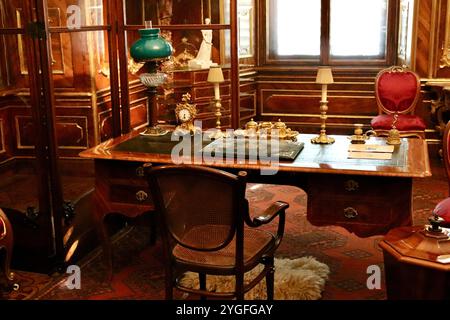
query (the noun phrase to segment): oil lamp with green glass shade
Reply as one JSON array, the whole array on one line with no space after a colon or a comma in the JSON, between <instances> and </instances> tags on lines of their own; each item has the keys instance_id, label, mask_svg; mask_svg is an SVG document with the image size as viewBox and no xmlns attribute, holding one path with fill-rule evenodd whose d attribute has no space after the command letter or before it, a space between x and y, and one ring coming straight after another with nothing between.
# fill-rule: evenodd
<instances>
[{"instance_id":1,"label":"oil lamp with green glass shade","mask_svg":"<svg viewBox=\"0 0 450 320\"><path fill-rule=\"evenodd\" d=\"M146 69L146 73L142 73L139 77L141 82L148 88L148 92L149 100L147 114L148 126L142 135L163 135L168 132L157 126L157 105L156 103L157 87L161 85L165 82L167 77L164 73L158 72L159 66L162 61L168 59L171 55L173 50L171 44L162 37L160 35L160 28L152 28L151 23L146 22L145 27L147 28L138 30L141 38L134 43L130 50L131 57L137 62L145 62L144 67Z\"/></svg>"}]
</instances>

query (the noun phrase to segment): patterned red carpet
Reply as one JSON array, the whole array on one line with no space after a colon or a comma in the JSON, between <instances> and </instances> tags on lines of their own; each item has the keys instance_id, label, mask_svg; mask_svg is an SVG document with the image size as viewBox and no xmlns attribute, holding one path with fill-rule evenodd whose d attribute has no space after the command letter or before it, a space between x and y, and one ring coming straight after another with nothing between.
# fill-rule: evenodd
<instances>
[{"instance_id":1,"label":"patterned red carpet","mask_svg":"<svg viewBox=\"0 0 450 320\"><path fill-rule=\"evenodd\" d=\"M292 187L278 186L263 188L259 185L249 185L248 198L255 208L255 212L262 210L274 200L283 200L291 204L287 212L287 220L285 236L276 257L289 258L296 258L309 255L330 266L331 273L323 294L323 299L385 299L384 278L381 290L369 290L366 285L368 265L378 265L383 271L383 258L378 243L382 237L359 238L339 227L314 227L306 219L306 194L301 190ZM9 299L164 299L164 280L161 257L162 253L159 243L153 247L148 247L149 233L145 227L128 227L116 236L114 242L114 277L112 283L104 283L105 268L101 262L100 250L96 250L80 261L81 271L81 289L70 290L65 286L65 275L50 277L43 275L35 275L18 271L18 278L21 283L20 290L11 294ZM424 224L436 204L448 195L447 182L441 162L433 165L433 177L428 179L418 179L414 181L414 224L419 225Z\"/></svg>"}]
</instances>

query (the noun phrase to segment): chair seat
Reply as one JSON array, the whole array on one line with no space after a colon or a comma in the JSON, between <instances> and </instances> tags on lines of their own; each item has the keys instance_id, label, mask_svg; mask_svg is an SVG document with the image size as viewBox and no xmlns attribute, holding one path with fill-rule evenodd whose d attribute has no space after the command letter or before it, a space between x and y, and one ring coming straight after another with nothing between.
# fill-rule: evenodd
<instances>
[{"instance_id":1,"label":"chair seat","mask_svg":"<svg viewBox=\"0 0 450 320\"><path fill-rule=\"evenodd\" d=\"M442 224L442 226L446 227L450 227L450 197L447 198L438 203L433 212L434 212L439 216L444 219L444 222Z\"/></svg>"},{"instance_id":2,"label":"chair seat","mask_svg":"<svg viewBox=\"0 0 450 320\"><path fill-rule=\"evenodd\" d=\"M424 121L421 117L414 115L399 115L398 120L396 124L396 128L400 131L423 131L426 129L426 125ZM382 114L375 117L371 120L371 125L374 130L390 130L392 127L393 115Z\"/></svg>"},{"instance_id":3,"label":"chair seat","mask_svg":"<svg viewBox=\"0 0 450 320\"><path fill-rule=\"evenodd\" d=\"M192 264L197 264L208 267L227 268L234 268L235 264L235 251L236 253L235 239L233 239L227 246L220 250L216 251L197 251L186 248L180 245L176 245L173 250L174 257L181 262ZM266 231L247 228L244 228L244 265L247 265L255 259L260 257L273 245L275 240L273 235ZM200 229L209 229L211 234L224 232L223 228L230 228L226 226L214 225L203 225L192 229L185 234L184 242L199 241L198 234L205 233ZM217 230L211 232L213 229Z\"/></svg>"},{"instance_id":4,"label":"chair seat","mask_svg":"<svg viewBox=\"0 0 450 320\"><path fill-rule=\"evenodd\" d=\"M0 216L0 239L4 238L6 234L6 227L4 222L2 218Z\"/></svg>"}]
</instances>

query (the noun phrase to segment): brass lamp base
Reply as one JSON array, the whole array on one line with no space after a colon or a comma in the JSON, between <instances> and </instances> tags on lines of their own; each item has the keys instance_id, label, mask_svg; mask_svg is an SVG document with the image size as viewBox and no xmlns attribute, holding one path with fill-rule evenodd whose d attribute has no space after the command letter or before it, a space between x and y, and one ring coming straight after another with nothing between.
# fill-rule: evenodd
<instances>
[{"instance_id":1,"label":"brass lamp base","mask_svg":"<svg viewBox=\"0 0 450 320\"><path fill-rule=\"evenodd\" d=\"M316 137L311 139L311 143L316 144L333 144L335 141L335 139L327 136L326 133L322 133L322 131L319 136Z\"/></svg>"},{"instance_id":2,"label":"brass lamp base","mask_svg":"<svg viewBox=\"0 0 450 320\"><path fill-rule=\"evenodd\" d=\"M167 134L168 132L168 130L163 129L157 126L152 126L154 127L147 127L145 131L140 133L141 135L146 136L162 136Z\"/></svg>"}]
</instances>

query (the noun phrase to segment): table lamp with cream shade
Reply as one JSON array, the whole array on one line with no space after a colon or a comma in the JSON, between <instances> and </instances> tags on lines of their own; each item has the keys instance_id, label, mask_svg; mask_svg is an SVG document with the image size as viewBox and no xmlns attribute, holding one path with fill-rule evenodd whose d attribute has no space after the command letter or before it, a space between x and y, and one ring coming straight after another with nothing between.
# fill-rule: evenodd
<instances>
[{"instance_id":1,"label":"table lamp with cream shade","mask_svg":"<svg viewBox=\"0 0 450 320\"><path fill-rule=\"evenodd\" d=\"M327 97L327 88L328 84L334 83L331 67L319 67L316 79L316 83L321 84L322 88L320 106L321 116L320 114L321 124L321 130L319 136L315 137L310 141L315 144L331 144L335 142L333 138L326 136L326 122L327 116L326 114L328 109L327 102L328 104Z\"/></svg>"},{"instance_id":2,"label":"table lamp with cream shade","mask_svg":"<svg viewBox=\"0 0 450 320\"><path fill-rule=\"evenodd\" d=\"M211 82L214 86L214 101L216 121L216 129L217 129L211 137L211 138L215 139L219 139L227 135L221 130L221 109L222 109L220 93L220 83L224 83L224 78L222 70L220 66L216 64L212 64L210 67L207 80L210 84Z\"/></svg>"}]
</instances>

